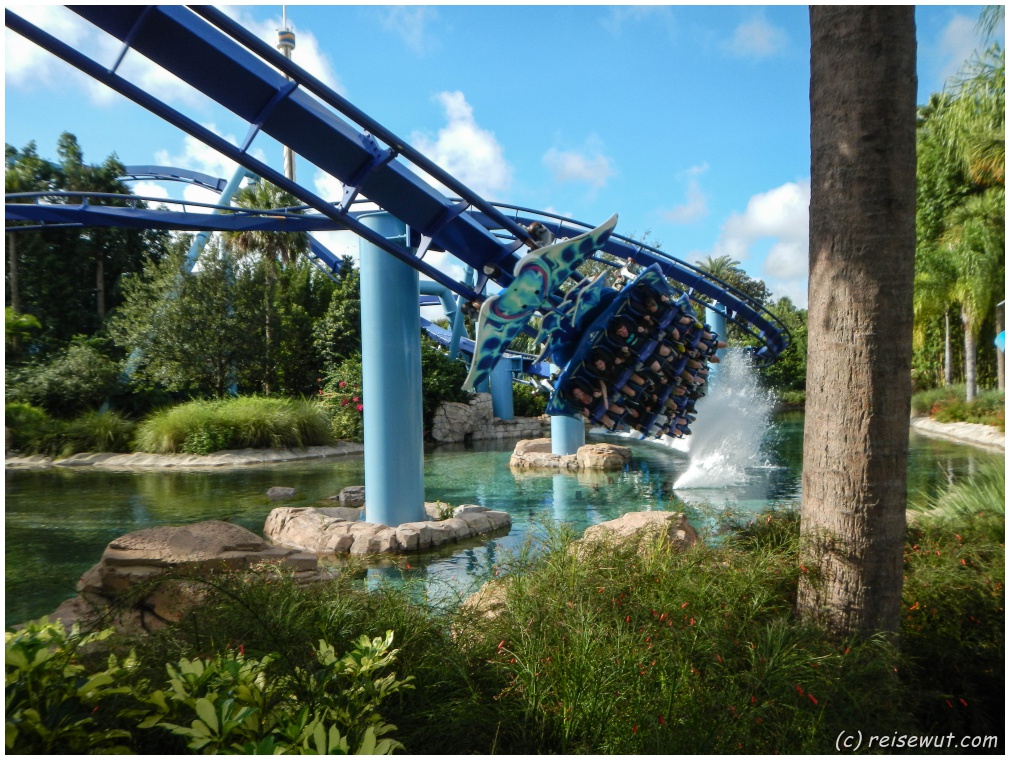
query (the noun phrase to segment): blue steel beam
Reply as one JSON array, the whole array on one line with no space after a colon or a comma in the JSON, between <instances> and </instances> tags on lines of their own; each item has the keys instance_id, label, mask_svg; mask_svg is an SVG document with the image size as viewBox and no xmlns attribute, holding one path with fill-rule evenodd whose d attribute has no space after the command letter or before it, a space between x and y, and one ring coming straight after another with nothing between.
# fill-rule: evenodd
<instances>
[{"instance_id":1,"label":"blue steel beam","mask_svg":"<svg viewBox=\"0 0 1010 760\"><path fill-rule=\"evenodd\" d=\"M153 96L44 31L27 22L5 8L5 22L8 27L97 80L141 105L170 123L301 200L332 220L407 264L469 299L477 299L477 294L415 256L404 246L387 240L319 196L289 180L281 173L237 148L205 127L163 103ZM405 178L415 192L406 192L405 197L418 198L421 186L426 187L420 178ZM325 126L331 127L330 136L336 132L346 137L351 128L344 125L342 130L327 122ZM208 64L225 66L226 60L216 54ZM317 127L306 131L314 139L325 139ZM238 47L224 39L226 53L235 53ZM190 52L183 43L179 51L188 60ZM306 105L319 112L318 105L310 101ZM158 35L148 30L146 37L158 39ZM171 12L179 10L173 6L161 10ZM203 74L213 78L213 68ZM136 9L125 6L116 6L128 11ZM233 60L230 69L234 70L236 64ZM256 90L252 83L246 82L252 89ZM404 167L401 172L410 173ZM346 140L342 147L348 147Z\"/></svg>"},{"instance_id":2,"label":"blue steel beam","mask_svg":"<svg viewBox=\"0 0 1010 760\"><path fill-rule=\"evenodd\" d=\"M347 185L359 180L363 169L372 167L359 185L360 193L463 261L480 266L491 264L502 270L501 277L510 282L516 241L502 242L468 215L449 215L453 204L399 160L381 161L382 151L367 137L286 78L265 60L181 6L74 6L72 10L191 85L251 124L249 133L263 133L292 148L299 155Z\"/></svg>"},{"instance_id":3,"label":"blue steel beam","mask_svg":"<svg viewBox=\"0 0 1010 760\"><path fill-rule=\"evenodd\" d=\"M260 130L293 147L319 166L405 221L433 246L448 251L483 273L478 292L489 277L504 286L511 282L518 236L526 234L518 219L490 206L469 191L462 192L466 202L451 202L391 156L411 149L297 67L292 68L297 80L328 103L375 130L392 147L383 151L368 133L359 133L279 75L264 59L291 75L288 61L263 43L251 44L248 33L210 8L200 11L233 36L225 36L180 7L85 6L74 10L127 43L122 53L134 48L245 118L251 125L246 147ZM473 289L449 278L413 256L405 247L380 240L349 214L345 203L338 209L256 161L173 109L99 65L6 10L7 25L33 41L295 195L331 219L468 299L480 300ZM633 243L609 252L644 266L655 262L689 292L709 296L726 306L730 318L767 344L761 353L773 360L787 344L785 328L759 305L748 302L684 264L641 244ZM452 179L421 156L414 163L438 178ZM482 210L476 213L460 213L469 204ZM256 50L258 58L231 37ZM446 181L447 186L459 188L460 183ZM503 229L501 237L490 230Z\"/></svg>"}]
</instances>

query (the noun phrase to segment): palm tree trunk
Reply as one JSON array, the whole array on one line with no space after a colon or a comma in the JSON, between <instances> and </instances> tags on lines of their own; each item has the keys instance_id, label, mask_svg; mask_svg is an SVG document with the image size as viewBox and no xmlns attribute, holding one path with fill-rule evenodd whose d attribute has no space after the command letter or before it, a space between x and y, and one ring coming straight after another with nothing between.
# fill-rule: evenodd
<instances>
[{"instance_id":1,"label":"palm tree trunk","mask_svg":"<svg viewBox=\"0 0 1010 760\"><path fill-rule=\"evenodd\" d=\"M96 269L96 290L97 310L98 316L100 321L104 321L106 310L106 298L104 276L104 258L100 253L97 260Z\"/></svg>"},{"instance_id":2,"label":"palm tree trunk","mask_svg":"<svg viewBox=\"0 0 1010 760\"><path fill-rule=\"evenodd\" d=\"M801 525L801 572L797 606L800 617L842 635L878 631L897 631L899 625L905 519L914 275L916 155L915 151L916 61L914 10L911 6L811 6L811 168L808 366Z\"/></svg>"},{"instance_id":3,"label":"palm tree trunk","mask_svg":"<svg viewBox=\"0 0 1010 760\"><path fill-rule=\"evenodd\" d=\"M944 314L944 325L945 329L944 342L944 386L949 388L953 383L953 356L952 335L949 310Z\"/></svg>"},{"instance_id":4,"label":"palm tree trunk","mask_svg":"<svg viewBox=\"0 0 1010 760\"><path fill-rule=\"evenodd\" d=\"M1005 391L1005 352L996 347L997 369L997 386L999 390ZM997 335L1005 330L1004 317L1004 311L1005 305L1001 303L996 309L996 326L995 330Z\"/></svg>"},{"instance_id":5,"label":"palm tree trunk","mask_svg":"<svg viewBox=\"0 0 1010 760\"><path fill-rule=\"evenodd\" d=\"M965 394L967 402L971 402L977 397L977 343L973 328L972 321L966 312L962 310L961 316L964 333L965 359L965 384L966 390Z\"/></svg>"}]
</instances>

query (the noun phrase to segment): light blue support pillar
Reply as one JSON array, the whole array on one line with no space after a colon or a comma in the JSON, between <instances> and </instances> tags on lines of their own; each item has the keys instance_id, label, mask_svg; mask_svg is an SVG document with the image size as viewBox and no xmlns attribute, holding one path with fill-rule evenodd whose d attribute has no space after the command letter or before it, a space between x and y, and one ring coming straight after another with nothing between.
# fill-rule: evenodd
<instances>
[{"instance_id":1,"label":"light blue support pillar","mask_svg":"<svg viewBox=\"0 0 1010 760\"><path fill-rule=\"evenodd\" d=\"M221 194L217 204L221 206L228 206L245 178L248 177L252 180L259 181L259 176L239 165ZM184 261L183 268L186 274L191 273L211 234L209 231L200 231L195 235ZM215 210L214 214L222 212Z\"/></svg>"},{"instance_id":2,"label":"light blue support pillar","mask_svg":"<svg viewBox=\"0 0 1010 760\"><path fill-rule=\"evenodd\" d=\"M585 444L585 425L582 417L575 417L559 415L552 415L551 420L551 449L553 454L562 455L575 454L580 447Z\"/></svg>"},{"instance_id":3,"label":"light blue support pillar","mask_svg":"<svg viewBox=\"0 0 1010 760\"><path fill-rule=\"evenodd\" d=\"M715 304L706 306L706 315L705 320L710 326L714 332L718 334L718 339L726 342L726 325L725 306L717 303ZM720 360L724 358L727 349L718 349L716 355ZM719 365L713 364L709 369L713 369Z\"/></svg>"},{"instance_id":4,"label":"light blue support pillar","mask_svg":"<svg viewBox=\"0 0 1010 760\"><path fill-rule=\"evenodd\" d=\"M512 359L502 356L492 370L490 378L490 386L494 416L503 420L510 420L514 419Z\"/></svg>"},{"instance_id":5,"label":"light blue support pillar","mask_svg":"<svg viewBox=\"0 0 1010 760\"><path fill-rule=\"evenodd\" d=\"M418 272L362 238L360 242L360 274L365 467L366 521L394 526L407 522L424 521L423 438ZM360 218L365 225L387 238L405 242L405 224L388 214L381 212Z\"/></svg>"}]
</instances>

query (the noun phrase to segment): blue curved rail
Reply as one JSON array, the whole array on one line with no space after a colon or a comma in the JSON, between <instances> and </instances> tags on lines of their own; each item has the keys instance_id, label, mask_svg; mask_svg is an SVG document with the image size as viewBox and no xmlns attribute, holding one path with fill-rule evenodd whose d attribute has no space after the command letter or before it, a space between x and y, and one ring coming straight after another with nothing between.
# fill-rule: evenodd
<instances>
[{"instance_id":1,"label":"blue curved rail","mask_svg":"<svg viewBox=\"0 0 1010 760\"><path fill-rule=\"evenodd\" d=\"M111 70L6 9L5 25L291 194L319 213L269 217L244 214L241 221L256 229L301 230L324 221L353 232L469 300L478 300L488 279L507 287L515 266L530 241L523 222L527 210L511 207L511 212L486 201L287 58L210 6L74 6L73 11L124 43L123 52ZM644 266L654 263L692 295L704 295L723 305L731 319L765 344L759 353L765 361L773 361L788 344L788 330L764 309L724 284L649 246L617 236L604 251ZM249 134L239 147L234 145L115 73L120 61L129 50L144 55L249 123ZM259 132L271 136L343 183L345 191L340 203L330 203L252 156L248 150ZM68 205L44 210L53 222L91 224L102 218L121 226L152 226L151 218L162 215L157 224L170 229L208 229L189 225L207 222L208 214L144 211L121 207L98 208L82 202L77 209ZM357 220L352 205L362 196L407 224L418 244L413 248L383 238ZM427 250L446 250L480 274L474 287L456 280L422 259ZM36 219L41 205L7 204L7 219ZM554 229L564 237L580 233L590 225L554 218ZM420 173L428 174L460 198L449 198L421 178Z\"/></svg>"}]
</instances>

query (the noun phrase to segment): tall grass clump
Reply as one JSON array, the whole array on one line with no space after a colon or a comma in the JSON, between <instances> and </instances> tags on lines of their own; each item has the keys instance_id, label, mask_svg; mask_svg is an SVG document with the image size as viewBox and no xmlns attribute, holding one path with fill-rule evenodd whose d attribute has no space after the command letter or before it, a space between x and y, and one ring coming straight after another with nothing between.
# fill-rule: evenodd
<instances>
[{"instance_id":1,"label":"tall grass clump","mask_svg":"<svg viewBox=\"0 0 1010 760\"><path fill-rule=\"evenodd\" d=\"M915 516L908 534L904 562L906 580L903 595L902 645L908 656L907 680L917 684L917 710L923 723L941 730L978 734L1003 734L1005 695L1005 475L1002 463L984 463L973 476L950 484L927 504L931 508Z\"/></svg>"},{"instance_id":2,"label":"tall grass clump","mask_svg":"<svg viewBox=\"0 0 1010 760\"><path fill-rule=\"evenodd\" d=\"M133 446L139 451L162 454L181 453L205 454L225 449L302 447L327 444L333 441L326 415L317 403L309 401L255 397L209 401L193 401L156 413L139 424Z\"/></svg>"},{"instance_id":3,"label":"tall grass clump","mask_svg":"<svg viewBox=\"0 0 1010 760\"><path fill-rule=\"evenodd\" d=\"M89 411L71 420L60 420L52 418L42 409L23 403L7 403L5 407L5 425L12 431L13 445L18 452L31 455L38 454L56 457L65 457L82 452L128 452L136 424L119 413L111 411Z\"/></svg>"},{"instance_id":4,"label":"tall grass clump","mask_svg":"<svg viewBox=\"0 0 1010 760\"><path fill-rule=\"evenodd\" d=\"M889 732L910 723L900 708L900 683L894 670L899 655L886 640L833 641L818 630L797 625L792 615L799 570L793 518L775 515L751 527L750 535L717 547L699 545L679 554L655 545L642 547L604 543L575 549L567 537L555 533L548 538L548 551L501 583L505 604L494 618L476 622L469 632L498 670L503 687L492 699L507 716L497 737L496 751L567 753L754 753L826 751L845 724ZM864 694L875 693L872 709Z\"/></svg>"}]
</instances>

